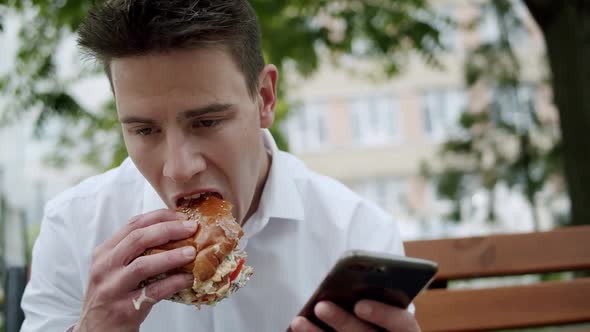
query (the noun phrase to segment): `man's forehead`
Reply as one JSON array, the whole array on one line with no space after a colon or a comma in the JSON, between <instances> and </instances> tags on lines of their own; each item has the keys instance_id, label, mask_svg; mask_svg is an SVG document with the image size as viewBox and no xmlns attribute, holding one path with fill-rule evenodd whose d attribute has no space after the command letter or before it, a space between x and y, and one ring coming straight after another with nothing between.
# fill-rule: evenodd
<instances>
[{"instance_id":1,"label":"man's forehead","mask_svg":"<svg viewBox=\"0 0 590 332\"><path fill-rule=\"evenodd\" d=\"M209 61L213 60L217 62L223 61L232 60L232 54L227 46L219 45L212 45L208 46L183 49L155 50L151 52L121 57L115 57L110 59L111 66L115 64L126 66L133 64L168 63L172 64L176 63L191 64L189 63L198 64L203 62L201 61Z\"/></svg>"}]
</instances>

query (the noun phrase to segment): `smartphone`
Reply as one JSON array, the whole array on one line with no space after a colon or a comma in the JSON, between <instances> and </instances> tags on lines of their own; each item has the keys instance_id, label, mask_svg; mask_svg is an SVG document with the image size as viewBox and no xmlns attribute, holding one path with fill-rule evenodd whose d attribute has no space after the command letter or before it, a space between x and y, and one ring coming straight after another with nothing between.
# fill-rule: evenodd
<instances>
[{"instance_id":1,"label":"smartphone","mask_svg":"<svg viewBox=\"0 0 590 332\"><path fill-rule=\"evenodd\" d=\"M403 308L407 308L420 291L428 286L432 281L438 269L437 263L431 261L420 259L375 252L355 250L345 252L338 260L308 301L298 315L305 317L313 323L326 331L334 331L314 315L314 308L317 303L326 300L333 302L349 312L353 312L354 305L361 299L370 299Z\"/></svg>"}]
</instances>

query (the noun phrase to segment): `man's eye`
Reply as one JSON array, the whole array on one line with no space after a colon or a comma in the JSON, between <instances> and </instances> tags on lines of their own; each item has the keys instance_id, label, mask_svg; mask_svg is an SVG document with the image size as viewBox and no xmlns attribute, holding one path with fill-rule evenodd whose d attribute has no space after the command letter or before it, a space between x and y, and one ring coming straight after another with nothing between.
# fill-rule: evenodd
<instances>
[{"instance_id":1,"label":"man's eye","mask_svg":"<svg viewBox=\"0 0 590 332\"><path fill-rule=\"evenodd\" d=\"M140 129L135 130L135 131L136 134L142 136L147 136L152 134L156 131L152 128L142 128Z\"/></svg>"},{"instance_id":2,"label":"man's eye","mask_svg":"<svg viewBox=\"0 0 590 332\"><path fill-rule=\"evenodd\" d=\"M217 125L222 121L220 120L198 120L200 121L196 121L194 125L196 127L202 127L209 128L213 127Z\"/></svg>"}]
</instances>

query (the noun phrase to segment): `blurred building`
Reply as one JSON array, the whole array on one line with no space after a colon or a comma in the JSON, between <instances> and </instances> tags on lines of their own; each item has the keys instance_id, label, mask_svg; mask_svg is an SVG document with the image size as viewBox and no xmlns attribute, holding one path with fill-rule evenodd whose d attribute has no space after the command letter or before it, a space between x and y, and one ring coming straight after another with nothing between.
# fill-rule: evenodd
<instances>
[{"instance_id":1,"label":"blurred building","mask_svg":"<svg viewBox=\"0 0 590 332\"><path fill-rule=\"evenodd\" d=\"M443 26L442 39L449 51L440 57L445 68L436 69L424 63L418 56L411 56L401 75L389 80L371 82L365 77L352 74L350 69L367 68L372 70L370 65L349 60L347 68L336 68L328 63L322 64L317 74L308 79L289 81L289 93L299 105L292 113L285 126L291 150L316 171L336 178L393 213L400 220L409 224L434 218L441 214L444 205L437 201L432 184L420 177L420 166L423 161L435 162L436 151L440 144L458 130L458 117L464 110L477 108L490 102L490 98L501 99L497 91L479 87L467 91L464 81L464 63L467 52L481 43L499 38L498 24L487 1L439 0L433 3L436 10L458 22L457 27ZM544 43L541 33L524 6L519 5L516 12L524 19L524 31L513 36L523 68L523 80L527 82L518 95L545 117L555 117L556 113L551 105L550 89L542 82L547 80L547 66L544 62ZM480 24L470 30L467 25L478 19Z\"/></svg>"},{"instance_id":2,"label":"blurred building","mask_svg":"<svg viewBox=\"0 0 590 332\"><path fill-rule=\"evenodd\" d=\"M352 69L358 69L362 72L379 72L383 69L352 59L343 59L344 67L337 68L326 62L321 65L319 71L310 78L301 79L289 73L288 95L296 106L284 128L289 140L291 151L304 160L309 167L321 173L334 177L393 213L409 237L421 233L417 228L421 222L438 218L448 206L436 199L432 183L420 177L420 164L424 161L436 162L435 155L440 143L457 132L457 117L466 109L477 108L489 103L491 97L501 95L494 91L480 87L469 91L465 88L463 69L467 51L483 42L496 40L499 36L499 28L487 0L432 0L436 10L458 22L458 28L442 25L442 40L449 50L438 58L444 65L444 69L436 69L425 64L418 54L409 57L401 75L384 81L370 81L366 76L351 74ZM42 164L42 158L53 145L49 140L41 142L31 139L32 122L31 117L14 126L0 130L0 169L4 179L0 191L7 193L9 203L19 209L25 209L28 223L38 223L41 219L43 204L50 198L92 172L79 165L73 165L63 172L51 169ZM525 84L519 93L520 97L529 101L543 116L556 117L551 103L550 89L542 83L547 80L547 66L543 57L544 45L541 33L522 5L517 9L525 23L525 32L510 36L518 46L517 52L522 60ZM110 96L107 79L101 76L96 82L88 80L74 86L72 92L87 107L91 109ZM0 54L0 72L11 70L18 44L18 18L7 18L0 43L6 46ZM75 37L64 43L60 55L59 74L67 78L80 70L75 45ZM506 212L515 218L525 220L530 217L521 197L506 195L512 210ZM479 25L473 29L466 29L467 24L481 17ZM474 206L482 202L478 195L472 198Z\"/></svg>"}]
</instances>

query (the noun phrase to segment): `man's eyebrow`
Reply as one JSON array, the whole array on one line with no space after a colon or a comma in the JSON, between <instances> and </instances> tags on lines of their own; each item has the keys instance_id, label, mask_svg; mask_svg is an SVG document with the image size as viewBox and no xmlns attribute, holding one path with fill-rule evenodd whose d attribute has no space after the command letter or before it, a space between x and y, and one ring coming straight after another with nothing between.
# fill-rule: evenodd
<instances>
[{"instance_id":1,"label":"man's eyebrow","mask_svg":"<svg viewBox=\"0 0 590 332\"><path fill-rule=\"evenodd\" d=\"M183 111L178 114L177 119L180 120L184 120L212 113L217 113L225 111L233 107L233 104L225 103L214 103L205 106L190 110ZM120 119L121 124L138 123L149 124L153 124L156 122L154 120L137 116L127 116Z\"/></svg>"},{"instance_id":2,"label":"man's eyebrow","mask_svg":"<svg viewBox=\"0 0 590 332\"><path fill-rule=\"evenodd\" d=\"M153 120L148 118L144 118L135 116L128 116L121 119L120 118L120 123L124 124L137 123L149 124L153 124L156 122Z\"/></svg>"},{"instance_id":3,"label":"man's eyebrow","mask_svg":"<svg viewBox=\"0 0 590 332\"><path fill-rule=\"evenodd\" d=\"M217 113L226 111L234 106L233 104L225 103L213 103L196 109L188 110L180 112L177 117L178 120L184 120L212 113Z\"/></svg>"}]
</instances>

